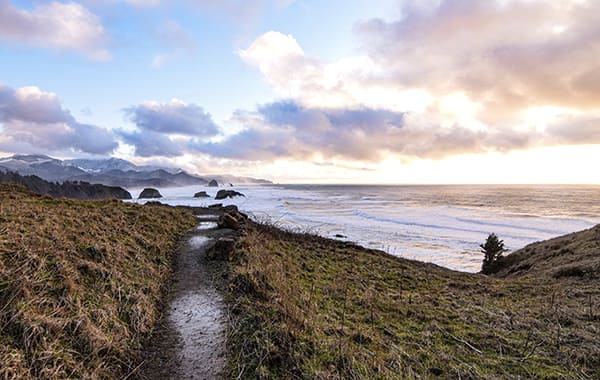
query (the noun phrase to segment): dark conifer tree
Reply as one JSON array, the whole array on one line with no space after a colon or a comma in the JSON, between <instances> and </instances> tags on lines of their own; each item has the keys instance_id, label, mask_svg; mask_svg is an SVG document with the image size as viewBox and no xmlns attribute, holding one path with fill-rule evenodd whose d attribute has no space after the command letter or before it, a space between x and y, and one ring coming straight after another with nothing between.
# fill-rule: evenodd
<instances>
[{"instance_id":1,"label":"dark conifer tree","mask_svg":"<svg viewBox=\"0 0 600 380\"><path fill-rule=\"evenodd\" d=\"M482 266L482 273L487 274L493 273L496 266L497 261L501 258L503 253L506 251L503 240L500 240L495 233L491 233L487 238L485 243L480 245L481 251L484 255Z\"/></svg>"}]
</instances>

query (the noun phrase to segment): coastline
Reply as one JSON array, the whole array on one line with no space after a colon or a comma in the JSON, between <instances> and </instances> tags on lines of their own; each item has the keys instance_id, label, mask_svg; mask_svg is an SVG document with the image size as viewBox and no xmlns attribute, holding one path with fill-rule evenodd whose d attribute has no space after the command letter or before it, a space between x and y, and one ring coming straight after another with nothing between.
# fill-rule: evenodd
<instances>
[{"instance_id":1,"label":"coastline","mask_svg":"<svg viewBox=\"0 0 600 380\"><path fill-rule=\"evenodd\" d=\"M556 266L554 270L568 274L560 277L530 264L526 271L516 262L509 263L504 274L498 277L454 271L432 264L399 258L383 252L313 235L289 232L270 226L251 223L240 240L231 266L229 299L233 316L230 328L231 378L359 378L382 379L427 378L598 378L600 374L600 340L596 333L600 327L599 246L600 226L547 243L541 242L525 248L558 257L565 244L576 244L580 238L584 249L588 249L590 240L595 245L580 272L560 271L572 265ZM585 253L570 251L574 258Z\"/></svg>"},{"instance_id":2,"label":"coastline","mask_svg":"<svg viewBox=\"0 0 600 380\"><path fill-rule=\"evenodd\" d=\"M405 259L352 243L287 230L246 220L232 251L221 265L229 266L222 280L227 310L227 353L230 362L226 378L368 378L377 379L430 378L572 378L591 379L600 377L600 307L600 226L526 247L514 253L497 276L459 272L428 263ZM3 330L0 360L5 364L2 375L30 378L47 376L108 377L135 375L143 360L141 348L155 329L171 276L176 245L198 220L191 215L194 209L153 204L143 206L114 201L76 201L39 196L17 187L4 186L3 206L0 218L2 231L9 233L2 242L1 321L10 328ZM74 334L64 335L56 326L76 326ZM29 272L29 263L42 262L42 272ZM55 308L43 308L29 299L31 295ZM97 320L97 314L117 310L108 320ZM151 302L140 303L151 286ZM83 307L74 313L70 308L79 301ZM59 348L68 346L69 357ZM113 327L123 328L119 336ZM99 356L99 361L85 361Z\"/></svg>"}]
</instances>

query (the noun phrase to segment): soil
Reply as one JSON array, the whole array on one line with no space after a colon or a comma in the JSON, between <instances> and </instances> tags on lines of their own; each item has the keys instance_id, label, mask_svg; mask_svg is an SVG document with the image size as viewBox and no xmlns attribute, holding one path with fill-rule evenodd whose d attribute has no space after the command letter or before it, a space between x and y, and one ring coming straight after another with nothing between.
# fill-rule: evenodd
<instances>
[{"instance_id":1,"label":"soil","mask_svg":"<svg viewBox=\"0 0 600 380\"><path fill-rule=\"evenodd\" d=\"M216 213L198 215L198 227L186 236L176 258L173 278L163 317L151 342L146 350L145 359L137 377L143 379L214 379L223 378L226 371L227 361L225 340L226 318L226 308L222 294L227 266L227 262L206 260L205 250L216 238L232 234L231 230L217 229L216 221L218 217Z\"/></svg>"}]
</instances>

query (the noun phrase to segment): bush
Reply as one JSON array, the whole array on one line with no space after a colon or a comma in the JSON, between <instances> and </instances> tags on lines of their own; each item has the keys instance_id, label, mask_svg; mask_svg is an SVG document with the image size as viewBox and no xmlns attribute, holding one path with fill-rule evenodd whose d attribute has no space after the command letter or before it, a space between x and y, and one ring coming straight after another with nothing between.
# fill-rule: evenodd
<instances>
[{"instance_id":1,"label":"bush","mask_svg":"<svg viewBox=\"0 0 600 380\"><path fill-rule=\"evenodd\" d=\"M490 274L495 272L497 265L497 261L501 258L503 253L507 251L504 246L504 242L498 238L496 234L491 233L487 238L485 243L480 245L481 251L484 255L482 266L482 274Z\"/></svg>"}]
</instances>

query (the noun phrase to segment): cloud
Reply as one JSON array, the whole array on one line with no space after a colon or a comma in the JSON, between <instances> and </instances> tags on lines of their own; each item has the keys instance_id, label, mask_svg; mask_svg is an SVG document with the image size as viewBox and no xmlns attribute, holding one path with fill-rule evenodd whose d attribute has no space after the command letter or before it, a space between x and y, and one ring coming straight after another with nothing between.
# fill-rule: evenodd
<instances>
[{"instance_id":1,"label":"cloud","mask_svg":"<svg viewBox=\"0 0 600 380\"><path fill-rule=\"evenodd\" d=\"M238 50L238 54L244 62L259 69L267 81L281 97L295 99L308 106L337 108L352 107L382 108L398 111L423 110L430 102L430 98L424 90L413 88L401 88L381 78L384 71L370 56L362 55L347 57L334 62L326 63L316 58L308 56L293 36L274 31L270 31L260 36L245 49Z\"/></svg>"},{"instance_id":2,"label":"cloud","mask_svg":"<svg viewBox=\"0 0 600 380\"><path fill-rule=\"evenodd\" d=\"M15 147L31 151L42 149L50 151L70 150L94 154L104 154L112 152L118 145L112 133L104 128L92 125L80 123L72 116L68 110L63 109L58 98L54 93L44 92L36 87L23 87L15 89L0 84L0 128L2 132L0 139L0 146L7 151L14 151Z\"/></svg>"},{"instance_id":3,"label":"cloud","mask_svg":"<svg viewBox=\"0 0 600 380\"><path fill-rule=\"evenodd\" d=\"M125 143L134 147L136 156L147 157L161 156L164 157L175 157L183 154L182 147L173 141L167 136L163 134L151 131L145 132L137 132L129 133L121 131L120 135L123 139Z\"/></svg>"},{"instance_id":4,"label":"cloud","mask_svg":"<svg viewBox=\"0 0 600 380\"><path fill-rule=\"evenodd\" d=\"M192 103L190 104L174 99L166 103L148 102L124 109L124 113L137 127L134 132L120 131L119 134L126 144L133 146L136 154L143 157L161 156L166 157L174 157L184 155L188 149L186 142L191 140L202 141L217 136L220 132L218 125L212 120L212 116L201 107Z\"/></svg>"},{"instance_id":5,"label":"cloud","mask_svg":"<svg viewBox=\"0 0 600 380\"><path fill-rule=\"evenodd\" d=\"M531 106L552 105L570 108L597 108L600 101L599 63L596 57L600 56L600 25L595 17L600 11L600 3L595 1L509 1L443 0L430 7L418 2L408 2L400 19L392 21L376 19L358 24L357 32L364 37L369 55L387 70L385 77L399 87L422 87L434 94L443 94L461 91L471 98L482 102L490 119Z\"/></svg>"},{"instance_id":6,"label":"cloud","mask_svg":"<svg viewBox=\"0 0 600 380\"><path fill-rule=\"evenodd\" d=\"M199 137L208 137L213 136L219 133L219 129L212 119L211 115L195 104L188 104L176 99L166 103L148 102L125 109L125 113L134 124L142 131L150 131L165 134L178 134Z\"/></svg>"},{"instance_id":7,"label":"cloud","mask_svg":"<svg viewBox=\"0 0 600 380\"><path fill-rule=\"evenodd\" d=\"M300 159L311 159L318 155L325 157L359 160L376 160L381 158L383 153L390 145L384 141L387 135L398 133L404 123L404 114L387 111L366 109L340 110L308 108L291 101L282 101L259 106L257 113L237 112L236 121L246 126L245 130L220 142L194 142L190 147L201 152L221 157L256 160L263 160L282 157Z\"/></svg>"},{"instance_id":8,"label":"cloud","mask_svg":"<svg viewBox=\"0 0 600 380\"><path fill-rule=\"evenodd\" d=\"M108 36L99 19L80 4L55 2L43 3L30 11L20 9L12 5L9 0L0 0L0 39L7 41L33 45L51 49L77 51L92 59L101 61L110 59L110 53L107 49Z\"/></svg>"},{"instance_id":9,"label":"cloud","mask_svg":"<svg viewBox=\"0 0 600 380\"><path fill-rule=\"evenodd\" d=\"M257 68L280 97L291 99L293 104L279 102L264 106L240 119L246 129L220 143L199 145L199 149L217 154L262 159L287 156L302 160L314 156L373 162L392 156L439 159L453 155L560 145L600 143L598 124L600 111L600 25L594 16L600 13L600 2L570 0L559 2L509 0L505 1L442 0L434 2L405 1L401 16L394 20L374 19L355 24L356 33L364 42L362 54L327 62L307 55L294 36L272 31L263 34L238 54L244 62ZM401 126L392 128L373 116L385 112L402 116ZM260 144L277 147L261 155ZM249 146L234 150L243 143L242 137L249 139Z\"/></svg>"},{"instance_id":10,"label":"cloud","mask_svg":"<svg viewBox=\"0 0 600 380\"><path fill-rule=\"evenodd\" d=\"M512 150L551 145L600 143L599 116L594 119L571 118L552 124L544 130L521 130L510 128L487 128L478 130L457 124L445 125L415 113L400 113L386 110L362 108L346 109L318 108L307 107L293 101L281 101L260 106L256 112L237 112L235 118L245 129L218 142L193 141L189 145L189 149L223 158L259 161L278 159L309 160L337 160L361 162L378 162L392 155L411 158L438 159L463 153L506 152Z\"/></svg>"}]
</instances>

